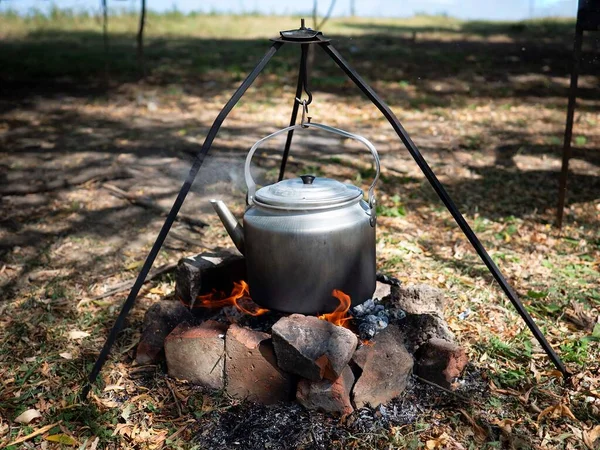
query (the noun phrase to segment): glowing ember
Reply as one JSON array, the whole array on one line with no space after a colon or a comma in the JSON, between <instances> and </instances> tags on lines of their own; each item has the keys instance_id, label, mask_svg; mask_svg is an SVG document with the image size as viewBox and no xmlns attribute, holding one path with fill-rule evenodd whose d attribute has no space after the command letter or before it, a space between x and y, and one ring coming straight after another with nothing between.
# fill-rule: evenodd
<instances>
[{"instance_id":1,"label":"glowing ember","mask_svg":"<svg viewBox=\"0 0 600 450\"><path fill-rule=\"evenodd\" d=\"M252 300L249 295L249 289L247 283L242 280L239 282L234 282L234 286L230 295L225 297L226 293L213 291L212 293L198 296L194 307L209 308L220 308L228 306L235 306L240 312L254 316L258 316L269 312L269 310L258 306Z\"/></svg>"},{"instance_id":2,"label":"glowing ember","mask_svg":"<svg viewBox=\"0 0 600 450\"><path fill-rule=\"evenodd\" d=\"M351 316L348 314L351 304L351 300L350 296L339 290L333 289L332 295L339 300L339 304L335 310L331 313L320 315L319 319L325 320L334 324L342 327L349 328L349 321L351 320Z\"/></svg>"}]
</instances>

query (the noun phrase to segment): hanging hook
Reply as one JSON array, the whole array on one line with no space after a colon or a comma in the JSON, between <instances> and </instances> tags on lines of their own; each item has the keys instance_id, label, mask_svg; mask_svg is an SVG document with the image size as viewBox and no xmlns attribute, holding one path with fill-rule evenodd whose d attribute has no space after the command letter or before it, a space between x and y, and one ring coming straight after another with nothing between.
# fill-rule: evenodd
<instances>
[{"instance_id":1,"label":"hanging hook","mask_svg":"<svg viewBox=\"0 0 600 450\"><path fill-rule=\"evenodd\" d=\"M310 105L312 101L312 93L309 88L308 81L308 59L309 45L305 44L301 46L301 69L302 87L304 91L308 97L307 101L307 105Z\"/></svg>"},{"instance_id":2,"label":"hanging hook","mask_svg":"<svg viewBox=\"0 0 600 450\"><path fill-rule=\"evenodd\" d=\"M305 128L309 128L306 124L307 122L310 123L311 117L308 117L308 103L310 103L306 100L302 100L296 97L296 101L302 105L302 110L301 123L299 124Z\"/></svg>"}]
</instances>

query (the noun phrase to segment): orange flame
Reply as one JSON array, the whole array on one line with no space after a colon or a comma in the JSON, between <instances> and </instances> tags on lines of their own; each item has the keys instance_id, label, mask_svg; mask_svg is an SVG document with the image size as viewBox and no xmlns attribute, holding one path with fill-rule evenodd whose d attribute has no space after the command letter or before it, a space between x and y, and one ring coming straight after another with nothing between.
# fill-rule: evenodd
<instances>
[{"instance_id":1,"label":"orange flame","mask_svg":"<svg viewBox=\"0 0 600 450\"><path fill-rule=\"evenodd\" d=\"M325 314L319 316L318 315L319 319L325 320L334 324L342 327L349 328L349 322L351 318L348 313L351 305L351 298L346 294L340 290L335 289L332 291L332 295L339 300L339 304L333 312Z\"/></svg>"},{"instance_id":2,"label":"orange flame","mask_svg":"<svg viewBox=\"0 0 600 450\"><path fill-rule=\"evenodd\" d=\"M247 283L243 279L239 282L234 282L234 286L230 295L226 297L224 293L214 291L209 294L201 295L197 296L197 301L194 307L209 308L221 308L227 306L234 306L243 313L254 316L258 316L269 312L269 310L258 306L257 304L253 302L249 295L249 288Z\"/></svg>"}]
</instances>

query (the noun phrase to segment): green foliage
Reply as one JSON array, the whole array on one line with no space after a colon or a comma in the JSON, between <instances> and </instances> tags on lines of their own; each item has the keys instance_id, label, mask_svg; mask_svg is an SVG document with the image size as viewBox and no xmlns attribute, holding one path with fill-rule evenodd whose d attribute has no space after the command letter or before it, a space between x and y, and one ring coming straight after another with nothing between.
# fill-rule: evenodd
<instances>
[{"instance_id":1,"label":"green foliage","mask_svg":"<svg viewBox=\"0 0 600 450\"><path fill-rule=\"evenodd\" d=\"M402 217L406 215L406 208L402 203L398 195L394 195L391 199L391 203L385 204L378 204L376 208L378 215L386 217Z\"/></svg>"}]
</instances>

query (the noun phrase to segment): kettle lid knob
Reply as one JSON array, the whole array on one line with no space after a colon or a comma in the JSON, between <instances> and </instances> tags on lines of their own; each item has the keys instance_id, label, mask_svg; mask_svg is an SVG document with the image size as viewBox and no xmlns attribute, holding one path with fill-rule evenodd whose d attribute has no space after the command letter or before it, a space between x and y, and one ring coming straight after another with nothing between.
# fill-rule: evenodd
<instances>
[{"instance_id":1,"label":"kettle lid knob","mask_svg":"<svg viewBox=\"0 0 600 450\"><path fill-rule=\"evenodd\" d=\"M306 174L308 175L303 175L299 177L302 179L303 184L308 185L312 184L316 177L314 175Z\"/></svg>"}]
</instances>

